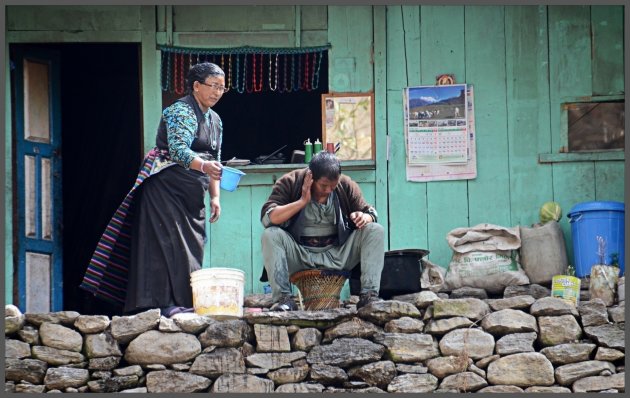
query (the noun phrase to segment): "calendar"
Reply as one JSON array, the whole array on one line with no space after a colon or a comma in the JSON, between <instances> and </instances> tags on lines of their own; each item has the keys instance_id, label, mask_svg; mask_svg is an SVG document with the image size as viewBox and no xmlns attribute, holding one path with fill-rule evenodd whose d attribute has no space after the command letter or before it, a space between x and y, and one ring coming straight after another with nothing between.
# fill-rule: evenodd
<instances>
[{"instance_id":1,"label":"calendar","mask_svg":"<svg viewBox=\"0 0 630 398\"><path fill-rule=\"evenodd\" d=\"M462 85L412 87L404 89L405 119L405 138L407 157L407 180L421 182L443 180L472 179L476 177L476 160L473 91L472 85Z\"/></svg>"},{"instance_id":2,"label":"calendar","mask_svg":"<svg viewBox=\"0 0 630 398\"><path fill-rule=\"evenodd\" d=\"M445 163L463 163L467 162L467 142L466 131L461 129L439 129L435 128L418 131L410 131L408 134L409 158L408 164Z\"/></svg>"}]
</instances>

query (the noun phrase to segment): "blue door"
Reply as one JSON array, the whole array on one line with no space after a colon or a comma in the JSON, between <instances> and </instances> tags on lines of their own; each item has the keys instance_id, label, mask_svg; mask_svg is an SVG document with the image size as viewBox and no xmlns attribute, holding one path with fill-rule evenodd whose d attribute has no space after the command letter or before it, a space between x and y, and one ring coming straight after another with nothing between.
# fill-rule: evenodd
<instances>
[{"instance_id":1,"label":"blue door","mask_svg":"<svg viewBox=\"0 0 630 398\"><path fill-rule=\"evenodd\" d=\"M13 81L15 104L15 120L17 213L18 217L17 236L17 280L18 306L23 312L38 313L63 310L62 293L62 247L61 236L62 208L60 138L60 93L59 54L54 51L36 48L20 47L11 53L14 69Z\"/></svg>"}]
</instances>

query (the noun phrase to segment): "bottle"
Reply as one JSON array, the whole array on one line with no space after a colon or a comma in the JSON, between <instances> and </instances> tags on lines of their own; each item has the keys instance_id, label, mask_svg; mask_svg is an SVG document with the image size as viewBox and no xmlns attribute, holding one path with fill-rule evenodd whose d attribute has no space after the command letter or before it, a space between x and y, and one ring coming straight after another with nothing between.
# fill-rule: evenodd
<instances>
[{"instance_id":1,"label":"bottle","mask_svg":"<svg viewBox=\"0 0 630 398\"><path fill-rule=\"evenodd\" d=\"M322 151L322 144L319 140L318 138L317 138L313 145L313 153L318 153Z\"/></svg>"},{"instance_id":2,"label":"bottle","mask_svg":"<svg viewBox=\"0 0 630 398\"><path fill-rule=\"evenodd\" d=\"M313 153L313 145L310 141L310 138L306 138L308 139L304 142L304 161L305 163L309 163L312 157Z\"/></svg>"}]
</instances>

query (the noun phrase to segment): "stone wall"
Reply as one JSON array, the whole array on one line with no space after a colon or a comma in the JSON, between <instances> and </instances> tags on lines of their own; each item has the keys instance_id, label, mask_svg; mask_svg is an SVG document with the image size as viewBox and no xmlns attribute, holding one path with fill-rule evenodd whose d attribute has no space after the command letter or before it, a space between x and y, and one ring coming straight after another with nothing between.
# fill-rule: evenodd
<instances>
[{"instance_id":1,"label":"stone wall","mask_svg":"<svg viewBox=\"0 0 630 398\"><path fill-rule=\"evenodd\" d=\"M576 308L557 298L551 298L547 288L537 285L506 287L502 297L488 299L484 290L464 288L447 294L424 291L375 303L356 311L354 296L343 308L321 311L271 312L267 311L247 312L242 319L218 320L193 314L179 314L169 319L160 316L158 309L127 317L86 316L73 312L22 315L13 305L5 308L5 390L13 392L406 392L623 392L624 386L624 301L607 308L601 300L585 301ZM247 305L264 306L269 300L268 294L247 297Z\"/></svg>"}]
</instances>

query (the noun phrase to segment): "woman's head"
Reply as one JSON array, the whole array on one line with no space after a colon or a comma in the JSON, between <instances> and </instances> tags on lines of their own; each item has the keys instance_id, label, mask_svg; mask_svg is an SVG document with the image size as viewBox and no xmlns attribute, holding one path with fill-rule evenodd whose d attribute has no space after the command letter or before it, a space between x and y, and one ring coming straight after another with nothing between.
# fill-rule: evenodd
<instances>
[{"instance_id":1,"label":"woman's head","mask_svg":"<svg viewBox=\"0 0 630 398\"><path fill-rule=\"evenodd\" d=\"M196 64L189 69L187 79L187 88L189 92L194 91L194 83L197 82L203 83L206 82L207 78L212 76L217 77L224 77L225 75L224 71L217 65L213 63L207 62Z\"/></svg>"},{"instance_id":2,"label":"woman's head","mask_svg":"<svg viewBox=\"0 0 630 398\"><path fill-rule=\"evenodd\" d=\"M188 72L187 83L187 89L196 98L198 103L202 107L204 112L209 108L215 105L227 89L225 86L225 73L218 65L208 62L204 62L192 66Z\"/></svg>"},{"instance_id":3,"label":"woman's head","mask_svg":"<svg viewBox=\"0 0 630 398\"><path fill-rule=\"evenodd\" d=\"M325 177L330 180L337 180L341 173L340 163L337 157L333 154L328 152L323 151L314 155L309 163L309 167L312 173L313 179L316 180Z\"/></svg>"}]
</instances>

